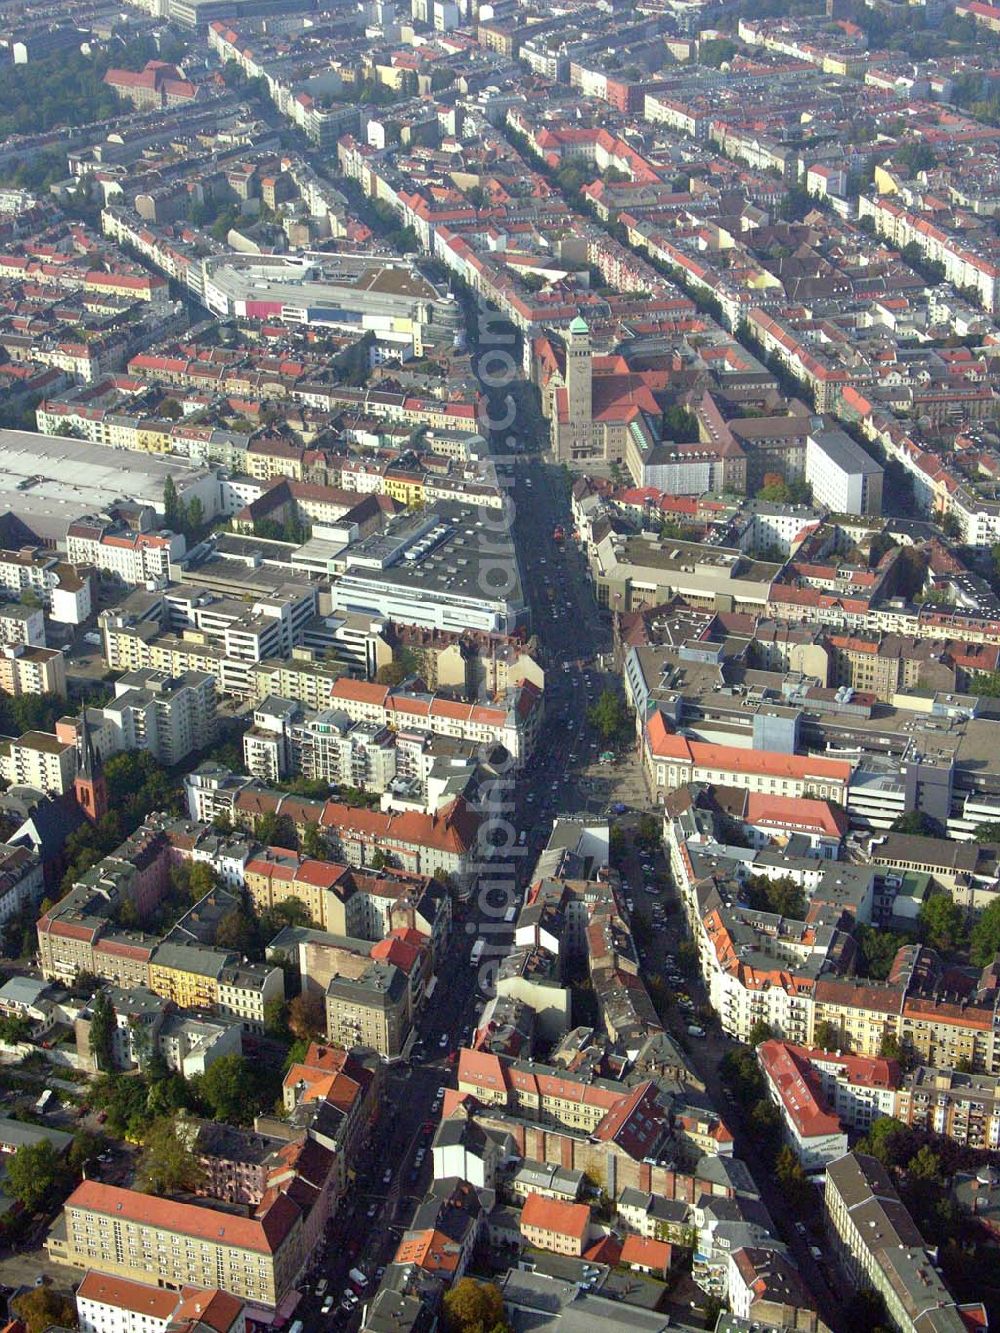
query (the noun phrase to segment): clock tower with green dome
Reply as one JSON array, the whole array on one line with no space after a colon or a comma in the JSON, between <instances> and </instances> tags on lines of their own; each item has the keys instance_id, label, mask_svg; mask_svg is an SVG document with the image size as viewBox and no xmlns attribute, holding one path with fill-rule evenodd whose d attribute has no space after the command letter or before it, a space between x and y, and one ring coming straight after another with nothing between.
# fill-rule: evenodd
<instances>
[{"instance_id":1,"label":"clock tower with green dome","mask_svg":"<svg viewBox=\"0 0 1000 1333\"><path fill-rule=\"evenodd\" d=\"M566 365L565 378L566 382L568 423L570 427L586 427L588 435L592 419L592 349L589 326L579 314L569 325L566 340Z\"/></svg>"}]
</instances>

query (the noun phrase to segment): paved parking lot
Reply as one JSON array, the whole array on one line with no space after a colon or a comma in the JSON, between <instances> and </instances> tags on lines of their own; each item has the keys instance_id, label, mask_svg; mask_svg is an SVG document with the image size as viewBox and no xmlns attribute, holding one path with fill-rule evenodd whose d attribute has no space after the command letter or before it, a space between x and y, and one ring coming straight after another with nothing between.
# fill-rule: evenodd
<instances>
[{"instance_id":1,"label":"paved parking lot","mask_svg":"<svg viewBox=\"0 0 1000 1333\"><path fill-rule=\"evenodd\" d=\"M52 1262L43 1248L37 1248L29 1251L16 1253L0 1260L0 1284L15 1289L21 1286L32 1286L41 1273L55 1289L69 1294L82 1279L84 1275L82 1270Z\"/></svg>"}]
</instances>

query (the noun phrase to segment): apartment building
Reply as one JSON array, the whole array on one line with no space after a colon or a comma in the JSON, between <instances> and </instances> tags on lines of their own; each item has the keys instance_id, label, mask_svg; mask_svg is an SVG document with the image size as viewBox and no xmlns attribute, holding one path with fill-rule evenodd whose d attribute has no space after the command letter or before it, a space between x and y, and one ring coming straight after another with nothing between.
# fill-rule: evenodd
<instances>
[{"instance_id":1,"label":"apartment building","mask_svg":"<svg viewBox=\"0 0 1000 1333\"><path fill-rule=\"evenodd\" d=\"M39 597L54 621L69 624L82 624L92 612L90 579L82 576L70 565L44 549L29 546L21 549L0 551L0 586L18 598L23 591L30 589Z\"/></svg>"},{"instance_id":2,"label":"apartment building","mask_svg":"<svg viewBox=\"0 0 1000 1333\"><path fill-rule=\"evenodd\" d=\"M115 698L103 708L87 708L87 729L94 752L102 758L124 751L147 750L161 765L172 766L179 764L192 753L213 743L217 727L217 703L214 676L206 672L187 671L178 676L147 668L123 673L114 683ZM81 725L73 720L65 720L57 724L57 737L77 742Z\"/></svg>"},{"instance_id":3,"label":"apartment building","mask_svg":"<svg viewBox=\"0 0 1000 1333\"><path fill-rule=\"evenodd\" d=\"M198 1204L182 1203L86 1179L67 1198L63 1213L65 1234L54 1228L45 1245L53 1261L137 1282L155 1281L159 1287L180 1291L192 1285L208 1288L213 1285L253 1306L272 1311L292 1287L306 1257L302 1251L303 1209L282 1192L257 1216L246 1217Z\"/></svg>"},{"instance_id":4,"label":"apartment building","mask_svg":"<svg viewBox=\"0 0 1000 1333\"><path fill-rule=\"evenodd\" d=\"M160 603L140 614L118 610L101 612L100 620L106 661L112 670L158 669L176 677L189 670L213 673L219 693L246 698L253 697L255 664L290 654L301 643L307 625L316 614L318 593L314 587L291 582L278 585L270 595L216 597L202 588L172 587Z\"/></svg>"},{"instance_id":5,"label":"apartment building","mask_svg":"<svg viewBox=\"0 0 1000 1333\"><path fill-rule=\"evenodd\" d=\"M0 650L0 694L11 696L50 694L65 698L67 693L65 658L61 651L44 647L6 644Z\"/></svg>"},{"instance_id":6,"label":"apartment building","mask_svg":"<svg viewBox=\"0 0 1000 1333\"><path fill-rule=\"evenodd\" d=\"M815 1049L795 1048L792 1053L798 1058L807 1061L827 1104L846 1128L866 1132L876 1118L899 1115L899 1090L902 1074L896 1061L874 1056L861 1056L844 1052L831 1052Z\"/></svg>"},{"instance_id":7,"label":"apartment building","mask_svg":"<svg viewBox=\"0 0 1000 1333\"><path fill-rule=\"evenodd\" d=\"M239 1020L244 1031L259 1034L264 1033L266 1009L270 1002L284 999L284 973L280 967L244 963L240 965L224 966L218 974L215 1012Z\"/></svg>"},{"instance_id":8,"label":"apartment building","mask_svg":"<svg viewBox=\"0 0 1000 1333\"><path fill-rule=\"evenodd\" d=\"M269 695L255 707L252 727L244 734L243 743L245 765L249 773L263 781L278 781L296 775L337 785L351 786L375 792L384 792L396 774L396 749L394 735L384 724L371 721L354 721L341 709L330 708L308 713L298 704Z\"/></svg>"},{"instance_id":9,"label":"apartment building","mask_svg":"<svg viewBox=\"0 0 1000 1333\"><path fill-rule=\"evenodd\" d=\"M801 797L808 795L844 803L853 770L852 763L763 749L752 750L690 739L673 731L663 713L655 712L644 725L642 736L642 761L647 782L656 800L662 800L666 792L693 782L714 783L779 797Z\"/></svg>"},{"instance_id":10,"label":"apartment building","mask_svg":"<svg viewBox=\"0 0 1000 1333\"><path fill-rule=\"evenodd\" d=\"M883 468L842 430L832 429L809 434L806 441L805 478L812 487L814 503L825 506L837 514L881 514Z\"/></svg>"},{"instance_id":11,"label":"apartment building","mask_svg":"<svg viewBox=\"0 0 1000 1333\"><path fill-rule=\"evenodd\" d=\"M0 775L8 784L31 787L50 795L63 796L72 789L77 772L78 756L75 744L60 739L52 733L30 731L15 740L0 745Z\"/></svg>"},{"instance_id":12,"label":"apartment building","mask_svg":"<svg viewBox=\"0 0 1000 1333\"><path fill-rule=\"evenodd\" d=\"M322 807L320 824L335 854L357 867L369 865L376 850L389 860L391 866L419 875L452 877L458 885L460 893L470 886L478 861L478 816L462 797L457 797L431 814L412 812L392 814L361 809L330 801Z\"/></svg>"},{"instance_id":13,"label":"apartment building","mask_svg":"<svg viewBox=\"0 0 1000 1333\"><path fill-rule=\"evenodd\" d=\"M400 1058L412 1027L409 986L405 973L393 964L361 955L346 958L344 971L332 978L325 993L327 1040L348 1050L359 1045L375 1049L383 1059L390 1061Z\"/></svg>"},{"instance_id":14,"label":"apartment building","mask_svg":"<svg viewBox=\"0 0 1000 1333\"><path fill-rule=\"evenodd\" d=\"M132 531L122 522L102 517L86 517L69 524L66 537L67 558L74 565L94 567L127 585L139 586L169 578L170 563L180 560L186 552L186 541L183 535L170 532Z\"/></svg>"},{"instance_id":15,"label":"apartment building","mask_svg":"<svg viewBox=\"0 0 1000 1333\"><path fill-rule=\"evenodd\" d=\"M36 852L27 845L4 843L0 845L0 926L21 911L26 905L38 903L42 898L45 886L43 865Z\"/></svg>"},{"instance_id":16,"label":"apartment building","mask_svg":"<svg viewBox=\"0 0 1000 1333\"><path fill-rule=\"evenodd\" d=\"M243 1301L218 1289L210 1290L189 1286L179 1291L162 1288L89 1270L76 1290L77 1316L81 1333L168 1333L169 1329L202 1329L217 1333L245 1333L246 1323Z\"/></svg>"},{"instance_id":17,"label":"apartment building","mask_svg":"<svg viewBox=\"0 0 1000 1333\"><path fill-rule=\"evenodd\" d=\"M257 851L244 867L244 885L258 915L290 900L297 900L305 907L311 920L322 930L345 935L356 934L367 916L363 895L356 892L354 881L347 867L330 861L302 858L298 854L279 847L268 847Z\"/></svg>"},{"instance_id":18,"label":"apartment building","mask_svg":"<svg viewBox=\"0 0 1000 1333\"><path fill-rule=\"evenodd\" d=\"M904 1076L895 1096L891 1114L906 1124L948 1137L958 1143L979 1150L996 1150L1000 1145L1000 1078L990 1075L921 1066Z\"/></svg>"},{"instance_id":19,"label":"apartment building","mask_svg":"<svg viewBox=\"0 0 1000 1333\"><path fill-rule=\"evenodd\" d=\"M238 961L237 955L223 950L193 943L164 942L157 947L148 967L148 984L151 991L170 1000L180 1008L205 1011L214 1009L219 997L219 979L225 969L234 967Z\"/></svg>"},{"instance_id":20,"label":"apartment building","mask_svg":"<svg viewBox=\"0 0 1000 1333\"><path fill-rule=\"evenodd\" d=\"M927 1247L913 1219L900 1200L885 1168L875 1158L850 1152L827 1166L824 1196L825 1225L836 1256L856 1289L870 1287L882 1296L890 1322L899 1333L916 1333L930 1327L938 1333L966 1333L970 1325L986 1326L986 1314L983 1305L958 1306L936 1268L936 1252Z\"/></svg>"},{"instance_id":21,"label":"apartment building","mask_svg":"<svg viewBox=\"0 0 1000 1333\"><path fill-rule=\"evenodd\" d=\"M365 721L391 727L395 731L420 730L484 746L502 744L518 766L524 763L532 751L542 720L542 691L532 684L519 681L503 699L493 704L470 704L445 696L391 688L345 677L338 681L331 694L331 707L341 710L354 721Z\"/></svg>"},{"instance_id":22,"label":"apartment building","mask_svg":"<svg viewBox=\"0 0 1000 1333\"><path fill-rule=\"evenodd\" d=\"M591 1225L589 1204L567 1202L535 1193L529 1193L521 1210L520 1229L522 1238L527 1245L572 1257L581 1257L588 1241Z\"/></svg>"},{"instance_id":23,"label":"apartment building","mask_svg":"<svg viewBox=\"0 0 1000 1333\"><path fill-rule=\"evenodd\" d=\"M268 659L255 665L252 671L252 700L256 704L270 695L297 702L307 709L321 710L331 706L332 690L346 672L373 680L380 668L392 662L392 649L385 637L386 623L380 619L345 613L341 615L323 617L324 646L322 650L303 644L293 649L288 658Z\"/></svg>"},{"instance_id":24,"label":"apartment building","mask_svg":"<svg viewBox=\"0 0 1000 1333\"><path fill-rule=\"evenodd\" d=\"M847 1152L848 1141L839 1118L826 1103L816 1077L807 1060L801 1059L793 1046L777 1041L765 1041L757 1047L757 1057L771 1100L779 1110L784 1141L790 1145L806 1172L821 1169L830 1161L842 1156Z\"/></svg>"},{"instance_id":25,"label":"apartment building","mask_svg":"<svg viewBox=\"0 0 1000 1333\"><path fill-rule=\"evenodd\" d=\"M0 605L0 644L9 645L45 646L46 638L44 613L41 608L16 602L5 602Z\"/></svg>"}]
</instances>

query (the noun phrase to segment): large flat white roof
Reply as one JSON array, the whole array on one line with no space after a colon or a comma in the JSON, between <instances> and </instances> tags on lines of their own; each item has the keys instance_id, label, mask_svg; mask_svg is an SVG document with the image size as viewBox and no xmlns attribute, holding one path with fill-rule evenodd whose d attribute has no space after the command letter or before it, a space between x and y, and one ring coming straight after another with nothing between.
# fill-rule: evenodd
<instances>
[{"instance_id":1,"label":"large flat white roof","mask_svg":"<svg viewBox=\"0 0 1000 1333\"><path fill-rule=\"evenodd\" d=\"M206 477L208 470L183 459L112 448L80 440L37 433L0 429L0 512L11 511L41 538L63 540L69 523L87 513L106 510L112 503L126 501L148 504L163 512L163 485L168 476L172 477L180 494Z\"/></svg>"}]
</instances>

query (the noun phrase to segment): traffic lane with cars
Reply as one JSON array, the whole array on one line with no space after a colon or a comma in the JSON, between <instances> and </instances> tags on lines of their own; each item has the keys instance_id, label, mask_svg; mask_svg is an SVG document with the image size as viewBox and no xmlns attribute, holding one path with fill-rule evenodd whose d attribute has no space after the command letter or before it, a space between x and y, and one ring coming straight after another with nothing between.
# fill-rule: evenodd
<instances>
[{"instance_id":1,"label":"traffic lane with cars","mask_svg":"<svg viewBox=\"0 0 1000 1333\"><path fill-rule=\"evenodd\" d=\"M840 1327L838 1300L832 1289L825 1268L814 1258L807 1228L791 1216L786 1198L763 1166L754 1140L745 1129L740 1108L733 1102L718 1070L727 1052L745 1048L712 1025L699 1036L691 1036L691 1027L699 1027L698 1010L709 1007L707 994L699 974L684 975L676 964L678 946L687 934L678 894L667 876L667 890L659 899L663 904L663 924L655 926L644 946L644 968L662 974L672 995L671 1027L686 1049L690 1063L704 1083L713 1102L734 1135L734 1152L749 1168L762 1199L792 1253L803 1278L816 1297L821 1315L833 1327ZM650 858L653 874L667 872L662 852Z\"/></svg>"},{"instance_id":2,"label":"traffic lane with cars","mask_svg":"<svg viewBox=\"0 0 1000 1333\"><path fill-rule=\"evenodd\" d=\"M295 1317L350 1329L360 1322L365 1299L362 1293L354 1303L346 1295L351 1267L366 1273L373 1287L375 1273L392 1259L406 1225L432 1179L431 1140L441 1112L444 1090L454 1085L454 1052L470 1037L487 996L479 991L479 969L469 965L474 940L486 938L497 952L511 943L512 929L479 894L474 894L453 934L448 959L418 1025L418 1037L409 1062L388 1070L387 1104L369 1149L361 1156L349 1203L335 1222ZM531 540L519 535L520 549L533 552L521 573L547 661L546 724L536 752L517 782L516 796L526 834L536 820L538 841L543 841L544 826L557 812L579 810L580 796L570 765L581 756L587 709L600 692L601 678L587 666L597 652L606 650L607 628L599 619L577 554L570 543L552 541L555 524L571 525L561 478L557 490L533 481L530 487L517 478L518 522L531 532ZM528 863L538 846L529 846L527 835L520 863Z\"/></svg>"},{"instance_id":3,"label":"traffic lane with cars","mask_svg":"<svg viewBox=\"0 0 1000 1333\"><path fill-rule=\"evenodd\" d=\"M588 706L596 700L605 679L589 666L599 652L606 651L610 634L593 600L580 556L570 539L556 541L553 536L557 524L569 531L572 525L563 478L554 470L535 463L518 469L514 485L515 533L521 551L530 551L531 559L523 562L522 575L528 600L533 610L533 628L541 644L546 672L546 724L539 748L525 772L520 795L523 814L547 815L577 810L586 799L576 782L576 771L596 756L596 740L589 732L586 719Z\"/></svg>"}]
</instances>

